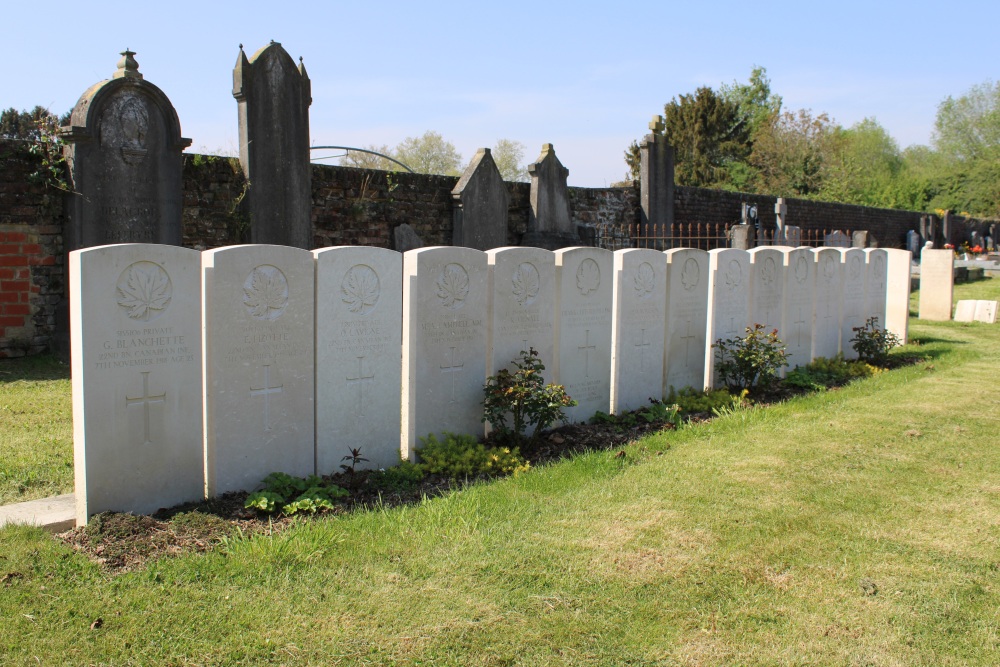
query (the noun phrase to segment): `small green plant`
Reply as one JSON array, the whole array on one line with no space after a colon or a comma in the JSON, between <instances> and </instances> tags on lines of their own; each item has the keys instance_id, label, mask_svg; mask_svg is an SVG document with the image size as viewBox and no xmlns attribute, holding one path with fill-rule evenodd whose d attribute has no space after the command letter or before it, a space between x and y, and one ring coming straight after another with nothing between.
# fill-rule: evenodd
<instances>
[{"instance_id":1,"label":"small green plant","mask_svg":"<svg viewBox=\"0 0 1000 667\"><path fill-rule=\"evenodd\" d=\"M303 512L315 513L322 510L334 510L336 500L348 496L349 492L341 487L327 482L323 478L313 475L306 478L298 478L279 471L267 476L263 482L265 488L249 495L244 503L245 507L271 514L279 511L287 515Z\"/></svg>"},{"instance_id":2,"label":"small green plant","mask_svg":"<svg viewBox=\"0 0 1000 667\"><path fill-rule=\"evenodd\" d=\"M30 153L40 158L39 169L29 175L30 180L69 193L69 188L66 178L66 162L62 152L62 143L59 137L58 119L54 116L48 115L35 121L38 138L32 141L29 148Z\"/></svg>"},{"instance_id":3,"label":"small green plant","mask_svg":"<svg viewBox=\"0 0 1000 667\"><path fill-rule=\"evenodd\" d=\"M508 475L527 470L531 465L521 457L519 448L497 447L487 447L472 436L445 432L443 440L439 440L435 435L430 434L425 438L420 438L422 445L416 451L420 461L418 465L423 473L447 476L453 479L483 475L495 476Z\"/></svg>"},{"instance_id":4,"label":"small green plant","mask_svg":"<svg viewBox=\"0 0 1000 667\"><path fill-rule=\"evenodd\" d=\"M749 399L749 390L744 389L737 395L731 395L728 402L712 409L712 414L717 417L723 417L737 414L746 413L755 407Z\"/></svg>"},{"instance_id":5,"label":"small green plant","mask_svg":"<svg viewBox=\"0 0 1000 667\"><path fill-rule=\"evenodd\" d=\"M852 347L862 361L881 368L888 367L889 351L900 345L900 338L892 332L878 326L878 317L870 317L862 327L852 327L855 334L851 341Z\"/></svg>"},{"instance_id":6,"label":"small green plant","mask_svg":"<svg viewBox=\"0 0 1000 667\"><path fill-rule=\"evenodd\" d=\"M672 424L675 428L680 428L682 421L680 414L680 406L677 404L666 403L650 398L650 405L639 411L639 416L649 423L665 423Z\"/></svg>"},{"instance_id":7,"label":"small green plant","mask_svg":"<svg viewBox=\"0 0 1000 667\"><path fill-rule=\"evenodd\" d=\"M535 425L532 435L526 440L534 440L546 428L556 421L564 418L564 408L577 405L576 401L570 398L562 385L546 384L540 372L545 369L534 348L521 352L521 357L511 361L516 370L512 373L508 368L502 368L496 375L488 377L484 387L484 415L482 421L488 422L499 438L518 445L526 441L525 430L531 423Z\"/></svg>"},{"instance_id":8,"label":"small green plant","mask_svg":"<svg viewBox=\"0 0 1000 667\"><path fill-rule=\"evenodd\" d=\"M370 461L366 458L362 457L360 447L356 448L349 448L349 454L340 459L350 463L342 463L340 466L344 473L348 475L350 480L350 486L352 490L357 490L361 480L357 474L356 467L358 463L366 462Z\"/></svg>"},{"instance_id":9,"label":"small green plant","mask_svg":"<svg viewBox=\"0 0 1000 667\"><path fill-rule=\"evenodd\" d=\"M676 391L672 387L666 402L670 404L675 404L679 407L681 416L685 417L694 414L711 414L715 408L729 404L734 397L725 389L719 389L706 392L697 391L689 387Z\"/></svg>"},{"instance_id":10,"label":"small green plant","mask_svg":"<svg viewBox=\"0 0 1000 667\"><path fill-rule=\"evenodd\" d=\"M777 378L779 370L786 364L787 358L786 348L778 337L776 329L769 332L760 323L746 328L744 338L719 339L714 343L717 373L730 392L738 393L744 390L767 390Z\"/></svg>"},{"instance_id":11,"label":"small green plant","mask_svg":"<svg viewBox=\"0 0 1000 667\"><path fill-rule=\"evenodd\" d=\"M419 465L407 460L403 460L398 465L384 469L373 471L369 476L367 482L369 487L382 491L397 493L407 493L416 489L424 478L424 472Z\"/></svg>"},{"instance_id":12,"label":"small green plant","mask_svg":"<svg viewBox=\"0 0 1000 667\"><path fill-rule=\"evenodd\" d=\"M784 382L788 386L801 388L812 391L821 391L831 387L841 386L855 379L869 377L876 374L882 370L861 360L851 361L845 361L841 355L832 358L818 357L805 366L800 366L787 373Z\"/></svg>"}]
</instances>

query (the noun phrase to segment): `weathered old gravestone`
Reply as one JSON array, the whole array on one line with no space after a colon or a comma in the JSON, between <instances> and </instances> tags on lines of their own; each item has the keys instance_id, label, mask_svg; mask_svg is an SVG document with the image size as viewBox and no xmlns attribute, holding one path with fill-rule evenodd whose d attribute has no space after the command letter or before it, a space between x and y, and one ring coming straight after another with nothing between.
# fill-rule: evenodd
<instances>
[{"instance_id":1,"label":"weathered old gravestone","mask_svg":"<svg viewBox=\"0 0 1000 667\"><path fill-rule=\"evenodd\" d=\"M304 477L315 472L314 421L314 312L315 276L313 256L307 251L286 246L246 245L209 250L201 254L204 276L206 475L208 496L255 488L272 471Z\"/></svg>"},{"instance_id":2,"label":"weathered old gravestone","mask_svg":"<svg viewBox=\"0 0 1000 667\"><path fill-rule=\"evenodd\" d=\"M863 327L869 315L866 311L868 304L866 295L867 285L867 270L864 250L859 248L840 249L842 257L841 323L840 339L841 343L841 351L845 359L856 359L858 355L851 342L855 335L854 328Z\"/></svg>"},{"instance_id":3,"label":"weathered old gravestone","mask_svg":"<svg viewBox=\"0 0 1000 667\"><path fill-rule=\"evenodd\" d=\"M407 252L404 257L402 357L403 361L402 410L403 456L412 459L420 439L432 434L440 439L445 431L459 434L481 435L483 431L482 416L483 387L486 377L487 307L487 259L485 253L470 248L430 247Z\"/></svg>"},{"instance_id":4,"label":"weathered old gravestone","mask_svg":"<svg viewBox=\"0 0 1000 667\"><path fill-rule=\"evenodd\" d=\"M393 249L400 253L404 253L410 250L421 248L425 245L422 240L413 228L408 223L403 223L393 229Z\"/></svg>"},{"instance_id":5,"label":"weathered old gravestone","mask_svg":"<svg viewBox=\"0 0 1000 667\"><path fill-rule=\"evenodd\" d=\"M357 246L342 246L312 251L316 261L316 448L317 473L324 474L339 472L342 460L353 448L360 448L362 457L369 460L359 467L386 468L400 462L400 426L402 287L402 254L388 249Z\"/></svg>"},{"instance_id":6,"label":"weathered old gravestone","mask_svg":"<svg viewBox=\"0 0 1000 667\"><path fill-rule=\"evenodd\" d=\"M239 116L240 162L249 186L244 203L250 219L250 239L253 243L285 245L306 249L313 248L309 119L309 107L311 103L311 84L301 59L298 67L278 42L273 42L257 51L248 61L241 44L237 63L233 72L233 95L238 103Z\"/></svg>"},{"instance_id":7,"label":"weathered old gravestone","mask_svg":"<svg viewBox=\"0 0 1000 667\"><path fill-rule=\"evenodd\" d=\"M608 412L610 408L610 377L612 320L613 256L611 252L603 249L578 247L555 250L557 292L556 377L558 383L564 385L569 396L579 402L577 406L565 410L568 423L589 420L596 411Z\"/></svg>"},{"instance_id":8,"label":"weathered old gravestone","mask_svg":"<svg viewBox=\"0 0 1000 667\"><path fill-rule=\"evenodd\" d=\"M480 148L452 191L453 203L453 245L481 250L486 250L507 245L509 193L488 148Z\"/></svg>"},{"instance_id":9,"label":"weathered old gravestone","mask_svg":"<svg viewBox=\"0 0 1000 667\"><path fill-rule=\"evenodd\" d=\"M788 225L784 229L784 236L782 245L794 248L801 246L801 236L802 232L801 227Z\"/></svg>"},{"instance_id":10,"label":"weathered old gravestone","mask_svg":"<svg viewBox=\"0 0 1000 667\"><path fill-rule=\"evenodd\" d=\"M792 249L783 249L784 283L781 339L785 343L788 360L787 369L808 364L812 358L812 345L815 316L814 306L815 302L816 266L814 253L808 248L801 247Z\"/></svg>"},{"instance_id":11,"label":"weathered old gravestone","mask_svg":"<svg viewBox=\"0 0 1000 667\"><path fill-rule=\"evenodd\" d=\"M733 225L729 230L729 247L734 249L745 250L751 250L755 245L755 226L748 224Z\"/></svg>"},{"instance_id":12,"label":"weathered old gravestone","mask_svg":"<svg viewBox=\"0 0 1000 667\"><path fill-rule=\"evenodd\" d=\"M68 250L104 244L132 242L180 245L182 241L182 152L192 141L180 136L180 126L176 112L164 93L140 75L134 52L126 50L112 78L94 85L83 94L72 111L70 125L60 130L72 194L67 207L68 223L64 242Z\"/></svg>"},{"instance_id":13,"label":"weathered old gravestone","mask_svg":"<svg viewBox=\"0 0 1000 667\"><path fill-rule=\"evenodd\" d=\"M568 170L561 164L551 144L543 144L541 156L527 168L531 178L530 209L527 233L522 238L521 245L545 248L552 250L580 244L580 240L571 217L567 185Z\"/></svg>"},{"instance_id":14,"label":"weathered old gravestone","mask_svg":"<svg viewBox=\"0 0 1000 667\"><path fill-rule=\"evenodd\" d=\"M650 134L646 135L640 144L640 237L656 237L664 235L674 222L674 149L666 143L666 139L663 133L664 125L662 116L654 116L649 124Z\"/></svg>"},{"instance_id":15,"label":"weathered old gravestone","mask_svg":"<svg viewBox=\"0 0 1000 667\"><path fill-rule=\"evenodd\" d=\"M851 247L851 238L842 232L840 231L835 231L830 234L825 235L823 243L824 247L847 248Z\"/></svg>"},{"instance_id":16,"label":"weathered old gravestone","mask_svg":"<svg viewBox=\"0 0 1000 667\"><path fill-rule=\"evenodd\" d=\"M952 312L954 277L954 252L950 249L934 249L924 248L921 254L921 262L918 315L920 319L943 321L951 320Z\"/></svg>"},{"instance_id":17,"label":"weathered old gravestone","mask_svg":"<svg viewBox=\"0 0 1000 667\"><path fill-rule=\"evenodd\" d=\"M700 391L704 388L708 290L709 286L709 257L707 252L699 249L681 248L668 250L664 253L667 259L667 297L666 310L664 396L669 395L671 391L690 387Z\"/></svg>"},{"instance_id":18,"label":"weathered old gravestone","mask_svg":"<svg viewBox=\"0 0 1000 667\"><path fill-rule=\"evenodd\" d=\"M614 317L612 330L611 409L616 414L649 405L649 399L663 400L663 387L665 342L666 275L667 263L665 253L650 249L622 249L614 252L614 283L613 287Z\"/></svg>"},{"instance_id":19,"label":"weathered old gravestone","mask_svg":"<svg viewBox=\"0 0 1000 667\"><path fill-rule=\"evenodd\" d=\"M70 294L74 436L77 521L82 526L92 514L104 511L151 513L160 508L200 499L204 493L201 384L202 380L200 254L193 250L163 245L127 244L91 248L70 253Z\"/></svg>"},{"instance_id":20,"label":"weathered old gravestone","mask_svg":"<svg viewBox=\"0 0 1000 667\"><path fill-rule=\"evenodd\" d=\"M896 335L904 345L908 342L909 307L911 288L911 272L912 256L909 251L896 249L885 249L887 257L886 300L885 328Z\"/></svg>"},{"instance_id":21,"label":"weathered old gravestone","mask_svg":"<svg viewBox=\"0 0 1000 667\"><path fill-rule=\"evenodd\" d=\"M552 252L541 248L519 247L508 247L487 251L488 273L488 312L492 318L487 330L487 375L495 375L502 367L514 371L511 361L521 358L521 351L537 350L539 359L546 368L542 375L550 383L555 373L554 350L555 322L555 259Z\"/></svg>"},{"instance_id":22,"label":"weathered old gravestone","mask_svg":"<svg viewBox=\"0 0 1000 667\"><path fill-rule=\"evenodd\" d=\"M750 308L750 324L762 324L768 331L777 330L782 340L785 334L782 328L782 312L785 282L784 267L784 253L779 249L772 247L763 247L749 251L751 268L751 276L749 284Z\"/></svg>"},{"instance_id":23,"label":"weathered old gravestone","mask_svg":"<svg viewBox=\"0 0 1000 667\"><path fill-rule=\"evenodd\" d=\"M812 358L823 357L832 360L841 350L841 294L843 283L843 268L840 250L836 248L809 249L816 257L816 276L813 347Z\"/></svg>"},{"instance_id":24,"label":"weathered old gravestone","mask_svg":"<svg viewBox=\"0 0 1000 667\"><path fill-rule=\"evenodd\" d=\"M867 230L861 230L853 232L851 247L864 249L865 248L874 248L878 246L877 238Z\"/></svg>"},{"instance_id":25,"label":"weathered old gravestone","mask_svg":"<svg viewBox=\"0 0 1000 667\"><path fill-rule=\"evenodd\" d=\"M750 325L749 297L750 269L750 257L747 251L735 249L714 249L709 252L709 272L710 280L708 296L707 330L707 347L705 353L705 369L704 386L715 388L719 386L719 379L716 372L716 350L713 346L719 339L726 340L745 337L745 328Z\"/></svg>"},{"instance_id":26,"label":"weathered old gravestone","mask_svg":"<svg viewBox=\"0 0 1000 667\"><path fill-rule=\"evenodd\" d=\"M787 210L787 206L783 198L779 197L776 201L774 209L775 210L776 226L773 241L775 245L780 245L785 237Z\"/></svg>"},{"instance_id":27,"label":"weathered old gravestone","mask_svg":"<svg viewBox=\"0 0 1000 667\"><path fill-rule=\"evenodd\" d=\"M907 231L906 242L906 249L914 256L918 256L922 245L919 232L913 230Z\"/></svg>"},{"instance_id":28,"label":"weathered old gravestone","mask_svg":"<svg viewBox=\"0 0 1000 667\"><path fill-rule=\"evenodd\" d=\"M886 330L887 294L888 270L888 254L885 249L873 248L865 249L867 272L866 300L867 304L865 317L877 317L877 328Z\"/></svg>"}]
</instances>

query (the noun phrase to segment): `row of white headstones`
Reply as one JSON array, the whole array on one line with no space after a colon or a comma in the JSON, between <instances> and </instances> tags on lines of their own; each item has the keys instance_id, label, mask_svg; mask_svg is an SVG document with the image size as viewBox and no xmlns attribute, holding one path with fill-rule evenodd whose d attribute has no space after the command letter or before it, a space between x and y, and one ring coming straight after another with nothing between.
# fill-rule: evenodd
<instances>
[{"instance_id":1,"label":"row of white headstones","mask_svg":"<svg viewBox=\"0 0 1000 667\"><path fill-rule=\"evenodd\" d=\"M597 411L619 413L665 397L672 388L714 386L712 341L740 336L754 322L779 330L794 367L819 356L851 355L852 328L899 311L905 324L909 287L909 252L889 250L782 248L659 251L570 248L554 252L524 247L480 251L458 247L425 248L404 253L369 247L334 247L311 252L283 246L242 245L201 252L173 246L126 244L83 249L69 254L77 521L106 510L146 513L187 501L257 487L268 473L330 474L353 447L374 467L386 467L412 456L420 437L447 432L482 435L483 381L529 348L539 351L547 381L560 383L579 404L566 412L568 421L586 420ZM905 274L905 292L886 288Z\"/></svg>"}]
</instances>

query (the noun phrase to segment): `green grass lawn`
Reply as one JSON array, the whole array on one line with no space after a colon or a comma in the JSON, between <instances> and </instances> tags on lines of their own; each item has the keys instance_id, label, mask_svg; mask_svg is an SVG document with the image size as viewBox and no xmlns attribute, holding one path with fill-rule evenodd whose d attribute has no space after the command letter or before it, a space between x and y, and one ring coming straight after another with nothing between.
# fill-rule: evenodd
<instances>
[{"instance_id":1,"label":"green grass lawn","mask_svg":"<svg viewBox=\"0 0 1000 667\"><path fill-rule=\"evenodd\" d=\"M115 577L36 528L0 529L0 664L7 665L338 665L1000 665L1000 398L995 379L1000 359L1000 325L912 322L910 333L929 361L766 409L749 409L690 429L653 436L626 448L627 456L597 452L412 506L316 519L271 536L231 539L214 552L162 560ZM957 286L956 298L1000 298L1000 280ZM62 457L71 457L67 434Z\"/></svg>"}]
</instances>

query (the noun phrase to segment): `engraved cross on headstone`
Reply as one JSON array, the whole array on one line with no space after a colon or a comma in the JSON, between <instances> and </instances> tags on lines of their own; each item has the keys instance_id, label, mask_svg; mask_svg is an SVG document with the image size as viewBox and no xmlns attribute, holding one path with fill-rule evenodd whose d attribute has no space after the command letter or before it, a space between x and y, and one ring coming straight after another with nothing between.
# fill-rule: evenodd
<instances>
[{"instance_id":1,"label":"engraved cross on headstone","mask_svg":"<svg viewBox=\"0 0 1000 667\"><path fill-rule=\"evenodd\" d=\"M363 361L366 356L358 356L358 371L356 377L347 377L346 381L348 385L356 384L358 388L359 409L357 414L361 417L365 417L364 400L364 388L366 384L373 384L375 375L373 370L372 375L364 375L363 370Z\"/></svg>"},{"instance_id":2,"label":"engraved cross on headstone","mask_svg":"<svg viewBox=\"0 0 1000 667\"><path fill-rule=\"evenodd\" d=\"M686 323L686 335L680 337L680 339L685 341L685 369L690 368L690 358L689 347L692 339L696 338L695 334L691 332L691 319L689 318Z\"/></svg>"},{"instance_id":3,"label":"engraved cross on headstone","mask_svg":"<svg viewBox=\"0 0 1000 667\"><path fill-rule=\"evenodd\" d=\"M793 322L797 325L796 329L797 335L797 347L801 347L801 334L803 329L806 322L802 313L803 309L802 304L799 304L797 309L798 315L798 319Z\"/></svg>"},{"instance_id":4,"label":"engraved cross on headstone","mask_svg":"<svg viewBox=\"0 0 1000 667\"><path fill-rule=\"evenodd\" d=\"M645 329L643 328L641 332L640 342L633 346L638 350L640 358L640 372L645 374L645 358L646 348L652 346L650 342L645 341Z\"/></svg>"},{"instance_id":5,"label":"engraved cross on headstone","mask_svg":"<svg viewBox=\"0 0 1000 667\"><path fill-rule=\"evenodd\" d=\"M585 352L585 377L589 377L589 355L591 350L596 350L596 345L589 343L589 328L585 332L585 343L577 348Z\"/></svg>"},{"instance_id":6,"label":"engraved cross on headstone","mask_svg":"<svg viewBox=\"0 0 1000 667\"><path fill-rule=\"evenodd\" d=\"M250 397L260 396L264 396L264 431L272 430L269 417L269 398L271 394L278 394L283 392L283 385L271 386L270 379L270 365L263 365L264 373L264 386L258 388L250 387Z\"/></svg>"},{"instance_id":7,"label":"engraved cross on headstone","mask_svg":"<svg viewBox=\"0 0 1000 667\"><path fill-rule=\"evenodd\" d=\"M463 371L464 366L464 362L460 364L455 364L455 353L456 347L450 347L449 362L449 366L441 365L440 368L442 373L448 373L452 374L452 397L449 403L456 403L456 378L455 373Z\"/></svg>"},{"instance_id":8,"label":"engraved cross on headstone","mask_svg":"<svg viewBox=\"0 0 1000 667\"><path fill-rule=\"evenodd\" d=\"M126 394L126 407L142 404L144 412L144 445L148 445L152 444L150 436L150 405L154 403L165 403L165 392L161 394L153 396L149 395L149 379L150 371L141 372L143 388L143 396L135 398L129 398Z\"/></svg>"}]
</instances>

